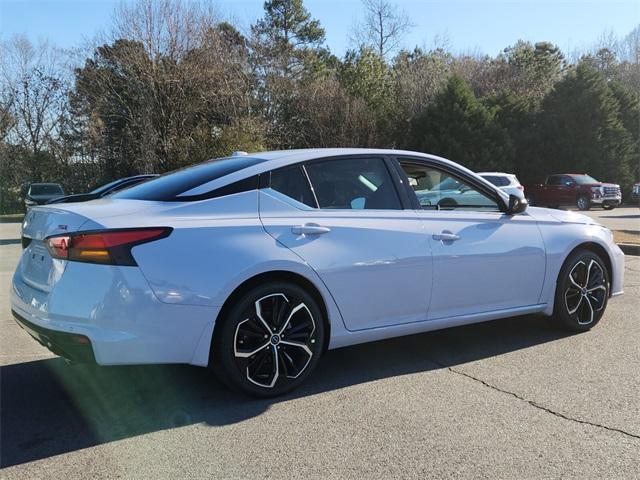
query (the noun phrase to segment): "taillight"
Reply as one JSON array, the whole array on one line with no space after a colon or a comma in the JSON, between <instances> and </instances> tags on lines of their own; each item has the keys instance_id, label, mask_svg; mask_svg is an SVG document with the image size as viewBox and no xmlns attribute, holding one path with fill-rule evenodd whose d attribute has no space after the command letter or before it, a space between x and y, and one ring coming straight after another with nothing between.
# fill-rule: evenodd
<instances>
[{"instance_id":1,"label":"taillight","mask_svg":"<svg viewBox=\"0 0 640 480\"><path fill-rule=\"evenodd\" d=\"M168 227L149 227L151 228L121 229L85 232L48 237L45 242L50 254L53 258L75 261L106 264L132 266L137 265L131 253L131 247L166 237L171 233L172 229Z\"/></svg>"}]
</instances>

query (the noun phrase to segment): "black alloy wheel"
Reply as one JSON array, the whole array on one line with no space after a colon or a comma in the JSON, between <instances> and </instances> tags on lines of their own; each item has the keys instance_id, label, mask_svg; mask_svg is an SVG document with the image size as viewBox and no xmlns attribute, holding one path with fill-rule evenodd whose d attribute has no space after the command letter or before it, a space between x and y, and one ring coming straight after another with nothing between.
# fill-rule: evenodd
<instances>
[{"instance_id":1,"label":"black alloy wheel","mask_svg":"<svg viewBox=\"0 0 640 480\"><path fill-rule=\"evenodd\" d=\"M321 311L313 297L297 284L279 282L254 288L242 296L230 310L216 334L211 357L212 367L225 383L248 394L264 397L280 395L296 387L306 379L316 366L321 355L324 343L324 322Z\"/></svg>"},{"instance_id":2,"label":"black alloy wheel","mask_svg":"<svg viewBox=\"0 0 640 480\"><path fill-rule=\"evenodd\" d=\"M609 295L610 283L608 273L603 260L594 251L582 250L571 255L567 260L560 273L557 284L554 309L556 318L568 329L580 332L589 330L599 322L606 308Z\"/></svg>"}]
</instances>

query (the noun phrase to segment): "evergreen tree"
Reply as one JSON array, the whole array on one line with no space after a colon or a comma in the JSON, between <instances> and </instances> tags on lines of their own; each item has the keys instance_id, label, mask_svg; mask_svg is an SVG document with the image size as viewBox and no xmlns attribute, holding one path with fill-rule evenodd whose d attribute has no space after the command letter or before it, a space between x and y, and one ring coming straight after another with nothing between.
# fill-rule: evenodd
<instances>
[{"instance_id":1,"label":"evergreen tree","mask_svg":"<svg viewBox=\"0 0 640 480\"><path fill-rule=\"evenodd\" d=\"M600 72L586 62L582 62L565 77L545 99L539 120L538 139L539 164L540 172L552 173L556 171L566 171L585 172L602 181L629 182L629 162L633 151L632 137L621 122L619 105L606 80Z\"/></svg>"},{"instance_id":2,"label":"evergreen tree","mask_svg":"<svg viewBox=\"0 0 640 480\"><path fill-rule=\"evenodd\" d=\"M486 107L478 100L465 82L457 76L452 76L444 88L435 98L433 103L413 122L410 142L413 149L443 156L477 171L496 169L511 170L512 166L506 164L509 140L504 131L494 122L495 110Z\"/></svg>"}]
</instances>

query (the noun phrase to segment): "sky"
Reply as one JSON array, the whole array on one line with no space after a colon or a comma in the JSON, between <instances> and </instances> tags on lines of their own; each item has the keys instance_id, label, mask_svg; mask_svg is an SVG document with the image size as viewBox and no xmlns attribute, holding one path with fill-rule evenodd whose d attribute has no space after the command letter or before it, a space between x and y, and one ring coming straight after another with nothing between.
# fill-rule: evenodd
<instances>
[{"instance_id":1,"label":"sky","mask_svg":"<svg viewBox=\"0 0 640 480\"><path fill-rule=\"evenodd\" d=\"M411 48L416 45L430 47L436 45L435 38L446 39L448 48L454 52L473 52L494 55L520 39L534 41L552 41L566 53L592 46L604 32L611 32L618 36L624 36L640 23L640 0L563 1L545 0L390 0L408 13L415 26L405 37L404 46ZM93 38L98 32L108 30L114 8L121 0L0 0L0 37L5 39L23 32L33 41L45 40L64 48L71 48ZM319 20L326 31L327 46L337 55L342 55L350 45L349 38L355 21L362 15L361 0L305 0L304 4L313 16ZM218 0L213 2L223 18L230 19L243 30L262 15L263 0Z\"/></svg>"}]
</instances>

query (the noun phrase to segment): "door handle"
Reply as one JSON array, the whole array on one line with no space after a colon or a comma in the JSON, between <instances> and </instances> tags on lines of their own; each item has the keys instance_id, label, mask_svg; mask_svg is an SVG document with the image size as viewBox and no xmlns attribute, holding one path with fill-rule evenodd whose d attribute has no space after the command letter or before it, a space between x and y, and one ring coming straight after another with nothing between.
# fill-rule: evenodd
<instances>
[{"instance_id":1,"label":"door handle","mask_svg":"<svg viewBox=\"0 0 640 480\"><path fill-rule=\"evenodd\" d=\"M447 230L443 230L440 234L434 234L432 237L434 240L447 242L445 241L455 241L460 239L460 236L451 232Z\"/></svg>"},{"instance_id":2,"label":"door handle","mask_svg":"<svg viewBox=\"0 0 640 480\"><path fill-rule=\"evenodd\" d=\"M330 228L322 226L312 223L308 223L306 224L292 227L291 230L293 234L300 235L317 235L326 233L330 232Z\"/></svg>"}]
</instances>

